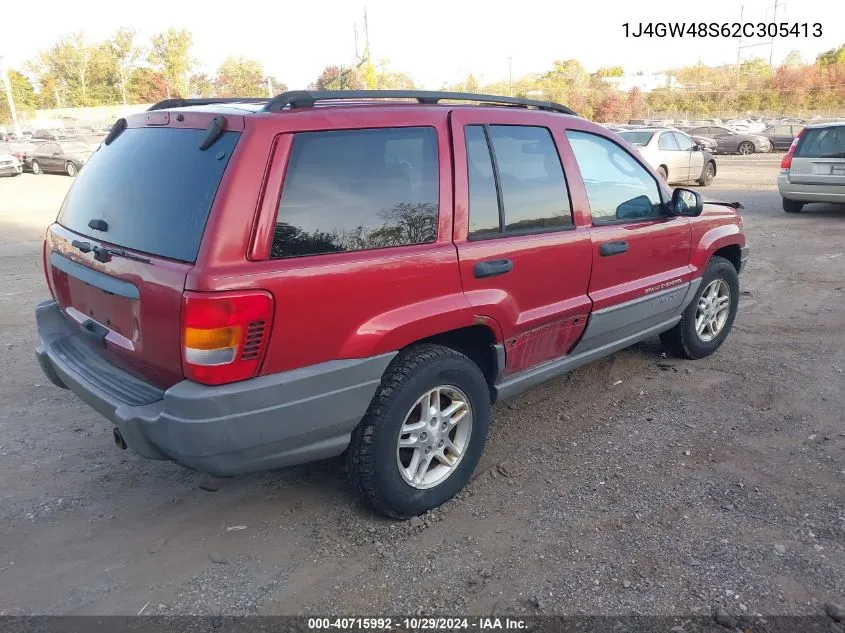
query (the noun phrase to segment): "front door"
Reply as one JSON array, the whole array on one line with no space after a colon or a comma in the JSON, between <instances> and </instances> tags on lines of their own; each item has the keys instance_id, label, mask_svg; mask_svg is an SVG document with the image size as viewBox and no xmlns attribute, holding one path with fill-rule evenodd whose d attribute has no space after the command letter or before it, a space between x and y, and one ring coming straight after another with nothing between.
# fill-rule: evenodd
<instances>
[{"instance_id":1,"label":"front door","mask_svg":"<svg viewBox=\"0 0 845 633\"><path fill-rule=\"evenodd\" d=\"M590 244L589 226L577 226L558 150L562 139L551 127L556 119L544 113L531 113L532 124L526 125L526 112L511 113L504 109L484 111L455 109L451 115L455 168L455 216L454 239L458 252L463 291L480 319L491 319L499 326L506 347L505 375L512 374L568 353L583 332L590 306L587 290L590 273Z\"/></svg>"},{"instance_id":2,"label":"front door","mask_svg":"<svg viewBox=\"0 0 845 633\"><path fill-rule=\"evenodd\" d=\"M681 310L691 276L690 260L691 242L689 219L669 216L665 213L668 193L662 191L656 177L632 155L608 138L598 134L570 129L566 134L573 151L587 195L593 224L591 231L592 265L589 293L594 305L590 323L576 351L580 352L610 344L652 329L657 330Z\"/></svg>"}]
</instances>

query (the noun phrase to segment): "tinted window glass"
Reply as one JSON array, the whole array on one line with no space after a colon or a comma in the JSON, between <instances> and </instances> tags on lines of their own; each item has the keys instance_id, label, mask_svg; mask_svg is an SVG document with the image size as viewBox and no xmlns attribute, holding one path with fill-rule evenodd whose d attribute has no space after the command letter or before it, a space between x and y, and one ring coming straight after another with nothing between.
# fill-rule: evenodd
<instances>
[{"instance_id":1,"label":"tinted window glass","mask_svg":"<svg viewBox=\"0 0 845 633\"><path fill-rule=\"evenodd\" d=\"M662 133L658 140L658 146L660 150L678 151L678 146L674 138L673 134L669 133Z\"/></svg>"},{"instance_id":2,"label":"tinted window glass","mask_svg":"<svg viewBox=\"0 0 845 633\"><path fill-rule=\"evenodd\" d=\"M53 143L45 143L40 147L39 153L44 154L55 154L58 150L58 145Z\"/></svg>"},{"instance_id":3,"label":"tinted window glass","mask_svg":"<svg viewBox=\"0 0 845 633\"><path fill-rule=\"evenodd\" d=\"M623 131L618 134L629 143L636 146L645 146L650 142L654 134L653 132L641 131Z\"/></svg>"},{"instance_id":4,"label":"tinted window glass","mask_svg":"<svg viewBox=\"0 0 845 633\"><path fill-rule=\"evenodd\" d=\"M70 230L102 239L120 246L166 257L191 262L195 260L210 209L223 173L241 134L234 132L224 132L206 152L198 149L207 132L201 129L146 128L125 129L109 146L103 145L93 153L80 171L59 215L58 221ZM104 219L109 226L106 233L88 229L90 219Z\"/></svg>"},{"instance_id":5,"label":"tinted window glass","mask_svg":"<svg viewBox=\"0 0 845 633\"><path fill-rule=\"evenodd\" d=\"M469 187L469 237L481 237L500 232L500 224L498 203L492 162L483 126L466 126L465 133L467 155Z\"/></svg>"},{"instance_id":6,"label":"tinted window glass","mask_svg":"<svg viewBox=\"0 0 845 633\"><path fill-rule=\"evenodd\" d=\"M845 126L840 127L820 128L806 130L795 152L795 157L822 158L845 158Z\"/></svg>"},{"instance_id":7,"label":"tinted window glass","mask_svg":"<svg viewBox=\"0 0 845 633\"><path fill-rule=\"evenodd\" d=\"M678 145L679 150L683 151L687 151L691 150L695 143L694 141L684 134L678 133L673 133L674 138Z\"/></svg>"},{"instance_id":8,"label":"tinted window glass","mask_svg":"<svg viewBox=\"0 0 845 633\"><path fill-rule=\"evenodd\" d=\"M548 128L523 126L489 126L499 176L504 209L506 231L515 231L550 228L572 224L571 212L568 193L559 157Z\"/></svg>"},{"instance_id":9,"label":"tinted window glass","mask_svg":"<svg viewBox=\"0 0 845 633\"><path fill-rule=\"evenodd\" d=\"M436 238L438 210L438 178L436 133L433 128L421 127L298 133L295 138L281 197L271 254L275 258L360 250L433 242Z\"/></svg>"},{"instance_id":10,"label":"tinted window glass","mask_svg":"<svg viewBox=\"0 0 845 633\"><path fill-rule=\"evenodd\" d=\"M658 186L654 178L626 151L606 138L593 134L568 130L567 135L584 181L594 223L622 220L634 220L661 216L663 212Z\"/></svg>"},{"instance_id":11,"label":"tinted window glass","mask_svg":"<svg viewBox=\"0 0 845 633\"><path fill-rule=\"evenodd\" d=\"M791 126L779 126L774 128L774 134L783 135L792 135L792 130Z\"/></svg>"}]
</instances>

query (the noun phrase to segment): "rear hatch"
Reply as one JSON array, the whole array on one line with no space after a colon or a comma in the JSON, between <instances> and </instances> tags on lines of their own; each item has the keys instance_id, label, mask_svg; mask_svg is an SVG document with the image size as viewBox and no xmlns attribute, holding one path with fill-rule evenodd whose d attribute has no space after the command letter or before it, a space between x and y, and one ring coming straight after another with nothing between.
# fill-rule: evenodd
<instances>
[{"instance_id":1,"label":"rear hatch","mask_svg":"<svg viewBox=\"0 0 845 633\"><path fill-rule=\"evenodd\" d=\"M127 371L160 387L169 387L183 378L181 355L181 310L186 277L197 257L204 230L218 186L241 133L225 130L208 150L199 150L207 131L203 127L213 116L183 115L183 127L168 127L171 117L167 112L156 112L153 121L164 125L152 127L143 124L125 129L108 145L102 144L84 166L66 198L56 222L49 228L45 243L45 267L54 297L68 319L79 328L80 337L93 349Z\"/></svg>"},{"instance_id":2,"label":"rear hatch","mask_svg":"<svg viewBox=\"0 0 845 633\"><path fill-rule=\"evenodd\" d=\"M806 128L802 137L798 143L791 164L789 176L789 181L797 184L838 186L845 187L845 125L837 125L828 127Z\"/></svg>"}]
</instances>

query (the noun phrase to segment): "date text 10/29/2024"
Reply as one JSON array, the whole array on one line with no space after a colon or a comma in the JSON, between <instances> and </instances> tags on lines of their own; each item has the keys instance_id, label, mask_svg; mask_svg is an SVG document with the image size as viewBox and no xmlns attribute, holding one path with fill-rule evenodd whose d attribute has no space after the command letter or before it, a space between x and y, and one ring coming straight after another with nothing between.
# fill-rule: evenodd
<instances>
[{"instance_id":1,"label":"date text 10/29/2024","mask_svg":"<svg viewBox=\"0 0 845 633\"><path fill-rule=\"evenodd\" d=\"M388 617L338 617L308 618L307 625L309 630L335 630L368 631L390 630L411 631L504 630L520 631L528 628L527 622L523 619L506 617L480 617L476 618L456 617L451 618L439 617L419 617L396 618Z\"/></svg>"},{"instance_id":2,"label":"date text 10/29/2024","mask_svg":"<svg viewBox=\"0 0 845 633\"><path fill-rule=\"evenodd\" d=\"M822 23L803 23L773 22L743 23L735 22L731 23L679 22L658 22L656 23L626 23L622 25L625 37L652 37L663 38L667 37L734 38L821 37L823 32Z\"/></svg>"}]
</instances>

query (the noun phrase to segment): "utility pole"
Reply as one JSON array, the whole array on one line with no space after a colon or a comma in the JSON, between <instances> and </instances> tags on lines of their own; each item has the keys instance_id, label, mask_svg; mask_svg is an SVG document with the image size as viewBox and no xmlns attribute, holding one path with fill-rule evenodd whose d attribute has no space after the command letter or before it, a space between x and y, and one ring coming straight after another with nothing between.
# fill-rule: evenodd
<instances>
[{"instance_id":1,"label":"utility pole","mask_svg":"<svg viewBox=\"0 0 845 633\"><path fill-rule=\"evenodd\" d=\"M773 58L773 49L775 38L773 35L771 43L770 48L769 66L772 66ZM775 0L773 10L774 9L772 22L776 24L777 22L777 18L778 0Z\"/></svg>"},{"instance_id":2,"label":"utility pole","mask_svg":"<svg viewBox=\"0 0 845 633\"><path fill-rule=\"evenodd\" d=\"M739 78L739 74L742 45L742 36L741 38L742 31L740 31L740 37L738 41L737 56L736 70L737 82ZM741 25L743 24L744 10L744 5L742 5L739 23Z\"/></svg>"},{"instance_id":3,"label":"utility pole","mask_svg":"<svg viewBox=\"0 0 845 633\"><path fill-rule=\"evenodd\" d=\"M5 63L5 59L0 55L0 79L2 79L5 86L6 95L16 134L19 139L22 135L20 125L18 120L12 92L11 88L11 84Z\"/></svg>"},{"instance_id":4,"label":"utility pole","mask_svg":"<svg viewBox=\"0 0 845 633\"><path fill-rule=\"evenodd\" d=\"M512 69L512 56L508 56L509 70L509 96L513 96L513 92Z\"/></svg>"}]
</instances>

